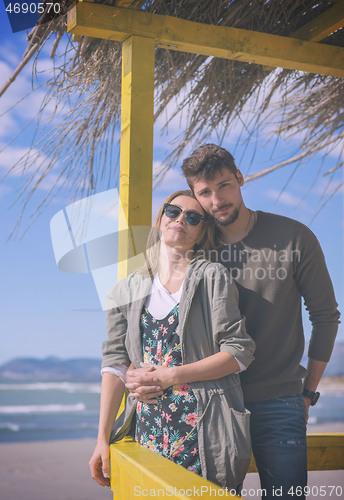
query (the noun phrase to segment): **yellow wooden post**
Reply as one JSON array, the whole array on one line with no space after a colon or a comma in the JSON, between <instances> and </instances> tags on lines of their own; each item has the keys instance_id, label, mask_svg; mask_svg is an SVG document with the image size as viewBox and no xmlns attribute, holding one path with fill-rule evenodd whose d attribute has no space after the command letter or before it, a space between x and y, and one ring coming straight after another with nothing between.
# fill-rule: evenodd
<instances>
[{"instance_id":1,"label":"yellow wooden post","mask_svg":"<svg viewBox=\"0 0 344 500\"><path fill-rule=\"evenodd\" d=\"M142 253L144 249L147 231L151 224L152 190L153 138L154 104L154 80L155 44L153 39L139 36L131 36L123 42L122 51L122 85L121 108L120 182L120 187L119 191L121 204L119 215L118 263L118 279L122 279L139 265L143 264ZM141 254L141 259L136 259L132 257Z\"/></svg>"}]
</instances>

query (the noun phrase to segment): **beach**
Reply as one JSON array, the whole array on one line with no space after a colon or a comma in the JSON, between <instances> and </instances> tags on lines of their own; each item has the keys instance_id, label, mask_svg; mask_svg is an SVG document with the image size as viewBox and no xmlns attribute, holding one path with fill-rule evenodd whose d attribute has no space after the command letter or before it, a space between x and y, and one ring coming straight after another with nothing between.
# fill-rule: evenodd
<instances>
[{"instance_id":1,"label":"beach","mask_svg":"<svg viewBox=\"0 0 344 500\"><path fill-rule=\"evenodd\" d=\"M67 440L0 444L0 492L1 500L107 500L112 499L112 493L110 489L101 487L92 480L89 473L88 461L93 451L95 439L79 439L77 440ZM309 486L344 486L344 471L309 472ZM249 493L246 497L254 500L260 498L256 493L259 488L258 474L248 474L245 481L244 486ZM310 426L307 432L344 432L344 423ZM331 499L339 498L332 493ZM307 498L318 498L317 494Z\"/></svg>"},{"instance_id":2,"label":"beach","mask_svg":"<svg viewBox=\"0 0 344 500\"><path fill-rule=\"evenodd\" d=\"M64 440L47 442L13 443L0 444L0 500L107 500L112 499L111 489L100 486L92 480L89 471L88 462L92 454L95 443L95 439L82 439L78 440Z\"/></svg>"}]
</instances>

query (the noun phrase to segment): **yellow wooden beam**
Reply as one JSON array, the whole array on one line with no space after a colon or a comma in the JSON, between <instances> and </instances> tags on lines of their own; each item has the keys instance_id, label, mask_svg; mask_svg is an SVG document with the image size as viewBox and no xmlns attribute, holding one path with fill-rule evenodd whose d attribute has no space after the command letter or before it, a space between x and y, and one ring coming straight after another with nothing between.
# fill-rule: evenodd
<instances>
[{"instance_id":1,"label":"yellow wooden beam","mask_svg":"<svg viewBox=\"0 0 344 500\"><path fill-rule=\"evenodd\" d=\"M312 434L307 436L308 458L308 470L318 471L323 470L344 470L344 434Z\"/></svg>"},{"instance_id":2,"label":"yellow wooden beam","mask_svg":"<svg viewBox=\"0 0 344 500\"><path fill-rule=\"evenodd\" d=\"M111 463L111 486L115 500L131 500L136 497L170 497L174 499L192 499L201 497L205 500L216 497L224 497L225 491L213 483L204 479L200 476L191 472L169 460L151 451L137 443L131 438L126 438L110 447ZM229 491L225 498L240 498L235 495L231 495Z\"/></svg>"},{"instance_id":3,"label":"yellow wooden beam","mask_svg":"<svg viewBox=\"0 0 344 500\"><path fill-rule=\"evenodd\" d=\"M68 13L68 32L91 36L99 38L123 41L129 36L134 35L153 38L157 45L175 50L265 65L340 77L344 77L344 48L311 42L241 29L228 27L202 24L173 17L84 2L75 5Z\"/></svg>"},{"instance_id":4,"label":"yellow wooden beam","mask_svg":"<svg viewBox=\"0 0 344 500\"><path fill-rule=\"evenodd\" d=\"M116 0L114 4L115 6L120 7L127 8L131 7L135 0Z\"/></svg>"},{"instance_id":5,"label":"yellow wooden beam","mask_svg":"<svg viewBox=\"0 0 344 500\"><path fill-rule=\"evenodd\" d=\"M203 491L202 498L207 499L217 496L225 496L220 494L216 495L215 491L220 489L212 483L190 472L167 459L141 446L132 438L128 437L110 447L111 463L111 489L113 490L115 499L130 500L134 497L134 492L154 490L156 497L159 487L161 497L168 486L172 492L195 488ZM308 456L308 470L344 470L344 434L312 434L307 436ZM252 459L249 472L257 472L254 459ZM190 498L197 498L197 495L193 496L186 495ZM178 495L174 498L186 498ZM210 488L215 488L211 495ZM147 492L146 495L141 494L141 496L149 496Z\"/></svg>"},{"instance_id":6,"label":"yellow wooden beam","mask_svg":"<svg viewBox=\"0 0 344 500\"><path fill-rule=\"evenodd\" d=\"M135 36L131 36L124 41L122 48L122 78L121 101L121 134L120 157L120 183L119 192L121 205L119 213L118 270L118 279L121 279L143 263L142 258L148 229L151 225L152 187L153 146L154 80L155 46L153 39ZM138 254L142 256L140 260L130 258Z\"/></svg>"},{"instance_id":7,"label":"yellow wooden beam","mask_svg":"<svg viewBox=\"0 0 344 500\"><path fill-rule=\"evenodd\" d=\"M308 41L319 42L338 29L343 26L344 20L344 0L340 0L335 6L329 9L309 23L303 26L295 32L290 35L291 38L296 38ZM267 71L271 71L275 69L275 67L267 66L263 68Z\"/></svg>"},{"instance_id":8,"label":"yellow wooden beam","mask_svg":"<svg viewBox=\"0 0 344 500\"><path fill-rule=\"evenodd\" d=\"M332 470L344 470L344 434L340 433L340 434L329 433L327 434L307 434L307 453L308 469L309 471ZM253 455L252 455L249 472L257 472L256 464Z\"/></svg>"},{"instance_id":9,"label":"yellow wooden beam","mask_svg":"<svg viewBox=\"0 0 344 500\"><path fill-rule=\"evenodd\" d=\"M300 29L293 33L293 37L305 40L314 41L318 41L322 40L339 29L344 26L344 0L340 0L340 1L313 20L300 28Z\"/></svg>"}]
</instances>

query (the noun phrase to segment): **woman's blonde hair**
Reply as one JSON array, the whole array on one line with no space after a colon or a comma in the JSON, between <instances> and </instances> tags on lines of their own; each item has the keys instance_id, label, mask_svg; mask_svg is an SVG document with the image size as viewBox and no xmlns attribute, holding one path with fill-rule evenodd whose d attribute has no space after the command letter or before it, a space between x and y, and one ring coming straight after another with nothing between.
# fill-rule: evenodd
<instances>
[{"instance_id":1,"label":"woman's blonde hair","mask_svg":"<svg viewBox=\"0 0 344 500\"><path fill-rule=\"evenodd\" d=\"M146 252L145 256L146 260L146 264L141 270L141 272L147 272L152 276L156 274L158 270L159 257L161 240L160 228L162 216L163 216L165 203L171 203L176 198L180 196L185 196L196 199L192 191L190 190L181 190L175 192L168 196L158 211L153 223L147 239ZM215 247L215 226L211 218L208 217L201 222L202 229L198 243L195 244L192 250L192 258L202 256L206 258L209 250Z\"/></svg>"}]
</instances>

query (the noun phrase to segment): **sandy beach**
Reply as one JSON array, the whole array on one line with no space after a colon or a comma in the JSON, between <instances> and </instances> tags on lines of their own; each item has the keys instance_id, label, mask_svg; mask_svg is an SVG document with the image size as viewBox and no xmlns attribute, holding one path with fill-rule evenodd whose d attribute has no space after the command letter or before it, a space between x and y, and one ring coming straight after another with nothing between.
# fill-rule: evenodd
<instances>
[{"instance_id":1,"label":"sandy beach","mask_svg":"<svg viewBox=\"0 0 344 500\"><path fill-rule=\"evenodd\" d=\"M104 488L93 481L89 473L88 463L96 441L92 439L66 440L46 442L14 443L0 445L0 500L108 500L112 500L112 491L108 488Z\"/></svg>"},{"instance_id":2,"label":"sandy beach","mask_svg":"<svg viewBox=\"0 0 344 500\"><path fill-rule=\"evenodd\" d=\"M95 442L93 439L1 444L0 449L0 500L112 500L112 493L110 489L99 486L89 476L88 461L92 453ZM309 472L309 485L326 486L332 485L344 487L344 471ZM255 494L259 488L258 474L248 474L243 487L250 491L246 498L257 500L260 497ZM328 426L310 426L307 432L344 432L344 424L337 424ZM339 497L331 495L334 499Z\"/></svg>"}]
</instances>

